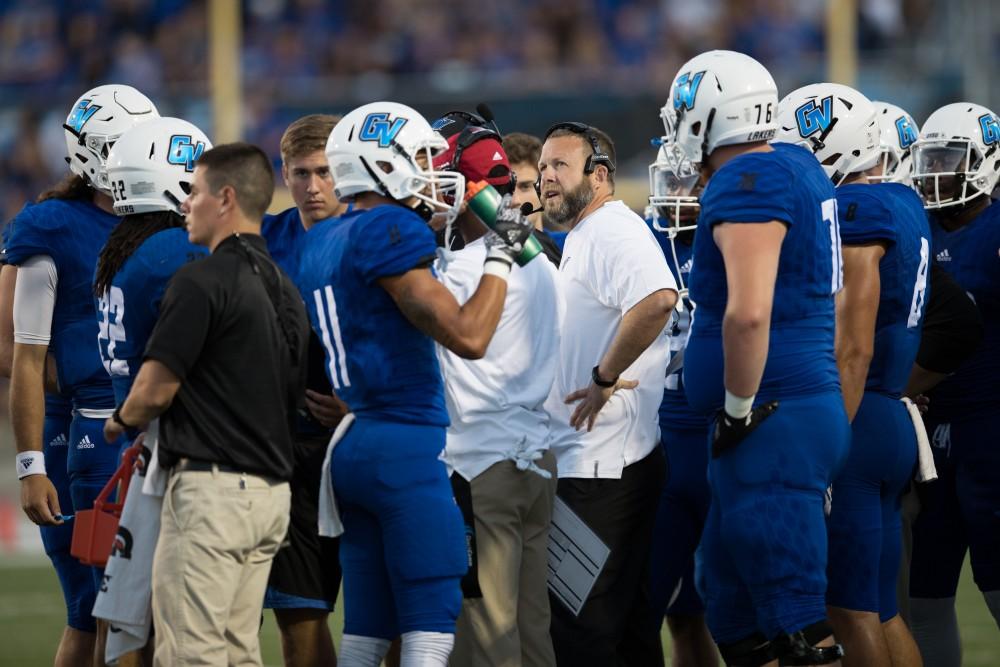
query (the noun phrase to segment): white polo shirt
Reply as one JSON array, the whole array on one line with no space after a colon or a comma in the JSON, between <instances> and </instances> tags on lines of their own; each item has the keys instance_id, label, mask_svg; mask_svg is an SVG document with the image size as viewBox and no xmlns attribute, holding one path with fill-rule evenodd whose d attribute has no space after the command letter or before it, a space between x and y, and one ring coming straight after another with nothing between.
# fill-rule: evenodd
<instances>
[{"instance_id":1,"label":"white polo shirt","mask_svg":"<svg viewBox=\"0 0 1000 667\"><path fill-rule=\"evenodd\" d=\"M478 360L463 359L440 345L436 346L445 385L446 402L451 422L442 459L466 480L471 480L499 461L511 458L523 469L537 469L533 463L547 448L549 417L543 406L551 387L556 369L559 341L559 297L556 285L558 272L547 258L540 255L524 267L514 266L508 278L508 290L501 319L483 358ZM456 252L440 250L435 267L439 280L453 293L460 304L466 303L475 292L482 276L487 250L482 237Z\"/></svg>"},{"instance_id":2,"label":"white polo shirt","mask_svg":"<svg viewBox=\"0 0 1000 667\"><path fill-rule=\"evenodd\" d=\"M559 478L620 478L624 467L645 458L659 443L658 409L662 400L669 342L666 328L620 377L639 381L636 389L615 391L597 416L593 431L575 431L568 422L578 403L568 405L563 401L570 392L589 387L593 367L599 363L617 334L623 316L640 301L660 289L678 290L658 243L644 221L620 201L610 201L577 224L567 236L558 277L566 312L562 320L559 365L546 407L552 419L550 446L557 459Z\"/></svg>"}]
</instances>

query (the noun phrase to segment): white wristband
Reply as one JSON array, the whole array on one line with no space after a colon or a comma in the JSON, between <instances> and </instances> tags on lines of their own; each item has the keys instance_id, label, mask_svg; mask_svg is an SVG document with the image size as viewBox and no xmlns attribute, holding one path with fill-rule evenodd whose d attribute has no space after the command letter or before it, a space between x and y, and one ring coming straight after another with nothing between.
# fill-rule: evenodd
<instances>
[{"instance_id":1,"label":"white wristband","mask_svg":"<svg viewBox=\"0 0 1000 667\"><path fill-rule=\"evenodd\" d=\"M741 419L745 418L751 412L756 395L745 397L736 396L726 389L724 407L725 411L729 416Z\"/></svg>"},{"instance_id":2,"label":"white wristband","mask_svg":"<svg viewBox=\"0 0 1000 667\"><path fill-rule=\"evenodd\" d=\"M511 271L511 262L492 257L488 257L484 265L484 275L493 275L506 281Z\"/></svg>"},{"instance_id":3,"label":"white wristband","mask_svg":"<svg viewBox=\"0 0 1000 667\"><path fill-rule=\"evenodd\" d=\"M42 451L25 451L16 454L16 466L17 476L19 480L31 475L46 475L46 471L44 459L44 455Z\"/></svg>"}]
</instances>

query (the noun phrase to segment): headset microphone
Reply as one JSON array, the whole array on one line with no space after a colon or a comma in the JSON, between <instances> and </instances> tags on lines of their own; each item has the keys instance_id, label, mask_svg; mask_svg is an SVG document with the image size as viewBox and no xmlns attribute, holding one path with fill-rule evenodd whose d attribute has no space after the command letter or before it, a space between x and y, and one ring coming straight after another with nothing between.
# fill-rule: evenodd
<instances>
[{"instance_id":1,"label":"headset microphone","mask_svg":"<svg viewBox=\"0 0 1000 667\"><path fill-rule=\"evenodd\" d=\"M522 216L527 217L533 214L543 212L544 210L543 208L533 209L531 202L524 202L520 208L520 212Z\"/></svg>"}]
</instances>

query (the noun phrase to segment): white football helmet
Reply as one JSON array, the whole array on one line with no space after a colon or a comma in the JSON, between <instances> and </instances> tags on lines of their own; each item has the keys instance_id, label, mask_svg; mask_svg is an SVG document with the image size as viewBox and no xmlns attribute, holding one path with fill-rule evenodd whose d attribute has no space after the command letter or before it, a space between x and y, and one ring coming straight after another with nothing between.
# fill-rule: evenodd
<instances>
[{"instance_id":1,"label":"white football helmet","mask_svg":"<svg viewBox=\"0 0 1000 667\"><path fill-rule=\"evenodd\" d=\"M982 195L989 195L997 184L1000 165L1000 120L991 110L976 104L964 102L946 105L937 110L926 120L918 139L913 146L913 181L927 209L938 209L963 204Z\"/></svg>"},{"instance_id":2,"label":"white football helmet","mask_svg":"<svg viewBox=\"0 0 1000 667\"><path fill-rule=\"evenodd\" d=\"M777 88L771 75L761 64L749 56L733 51L716 50L700 54L681 67L671 87L670 96L660 113L665 129L665 139L678 147L680 156L690 163L677 173L698 172L705 160L716 148L729 145L771 140L775 134L777 105Z\"/></svg>"},{"instance_id":3,"label":"white football helmet","mask_svg":"<svg viewBox=\"0 0 1000 667\"><path fill-rule=\"evenodd\" d=\"M794 91L781 100L778 106L778 133L775 140L803 146L814 153L835 186L840 185L848 175L864 171L875 166L880 156L879 129L874 106L869 99L855 89L837 83L819 83L805 86Z\"/></svg>"},{"instance_id":4,"label":"white football helmet","mask_svg":"<svg viewBox=\"0 0 1000 667\"><path fill-rule=\"evenodd\" d=\"M334 180L336 196L344 202L363 192L374 192L399 201L415 197L422 203L415 209L427 219L435 211L443 212L448 223L456 217L463 202L465 187L465 177L457 172L433 170L434 156L448 149L448 142L415 110L405 105L392 102L375 102L358 107L343 117L330 134L325 151ZM445 202L443 195L448 195L451 202Z\"/></svg>"},{"instance_id":5,"label":"white football helmet","mask_svg":"<svg viewBox=\"0 0 1000 667\"><path fill-rule=\"evenodd\" d=\"M106 169L106 162L111 148L119 137L137 124L160 116L153 102L137 90L127 85L112 84L99 86L82 95L74 105L63 126L67 148L67 161L72 172L87 179L96 189L108 195L112 195Z\"/></svg>"},{"instance_id":6,"label":"white football helmet","mask_svg":"<svg viewBox=\"0 0 1000 667\"><path fill-rule=\"evenodd\" d=\"M659 140L660 144L655 161L649 167L649 180L650 194L648 200L647 215L652 221L653 228L657 231L667 234L670 241L675 266L680 266L676 246L676 241L678 234L695 230L700 209L698 184L700 177L699 172L692 170L690 161L686 160L682 152L676 144L668 141L665 137ZM679 272L677 278L681 294L686 296L687 290L682 277Z\"/></svg>"},{"instance_id":7,"label":"white football helmet","mask_svg":"<svg viewBox=\"0 0 1000 667\"><path fill-rule=\"evenodd\" d=\"M201 130L189 122L178 118L162 117L136 126L121 136L113 148L107 161L107 168L116 215L125 215L155 211L170 211L180 214L180 206L190 193L190 186L196 161L204 152L212 147L211 142Z\"/></svg>"},{"instance_id":8,"label":"white football helmet","mask_svg":"<svg viewBox=\"0 0 1000 667\"><path fill-rule=\"evenodd\" d=\"M917 141L920 129L912 116L900 107L884 102L874 101L876 115L880 130L880 149L882 173L879 177L869 177L870 181L894 182L912 186L912 160L911 147Z\"/></svg>"}]
</instances>

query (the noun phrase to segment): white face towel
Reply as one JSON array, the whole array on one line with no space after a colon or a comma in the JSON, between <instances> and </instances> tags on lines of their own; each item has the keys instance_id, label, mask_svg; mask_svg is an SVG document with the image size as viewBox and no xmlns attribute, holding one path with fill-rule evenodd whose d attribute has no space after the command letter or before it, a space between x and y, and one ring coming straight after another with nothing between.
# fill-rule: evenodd
<instances>
[{"instance_id":1,"label":"white face towel","mask_svg":"<svg viewBox=\"0 0 1000 667\"><path fill-rule=\"evenodd\" d=\"M916 434L918 451L917 471L914 478L918 482L928 482L934 480L938 477L931 447L924 425L923 420L917 407L910 399L903 396L902 400L908 411Z\"/></svg>"},{"instance_id":2,"label":"white face towel","mask_svg":"<svg viewBox=\"0 0 1000 667\"><path fill-rule=\"evenodd\" d=\"M144 434L144 446L152 452L151 456L146 468L144 482L142 489L143 494L160 497L164 496L169 475L160 467L158 459L158 435L159 419L155 418L150 422Z\"/></svg>"},{"instance_id":3,"label":"white face towel","mask_svg":"<svg viewBox=\"0 0 1000 667\"><path fill-rule=\"evenodd\" d=\"M151 606L151 574L155 549L158 541L163 494L150 495L142 491L148 477L137 472L131 478L113 550L106 565L103 581L93 609L93 616L109 621L110 626L104 659L113 666L121 655L141 649L147 642L152 621ZM147 463L147 472L152 468ZM152 457L155 462L155 451Z\"/></svg>"},{"instance_id":4,"label":"white face towel","mask_svg":"<svg viewBox=\"0 0 1000 667\"><path fill-rule=\"evenodd\" d=\"M318 534L323 537L339 537L344 531L343 525L340 519L333 488L330 470L333 451L339 441L344 437L355 418L353 413L348 413L342 420L334 432L328 445L321 473L321 487L319 491L318 520Z\"/></svg>"}]
</instances>

